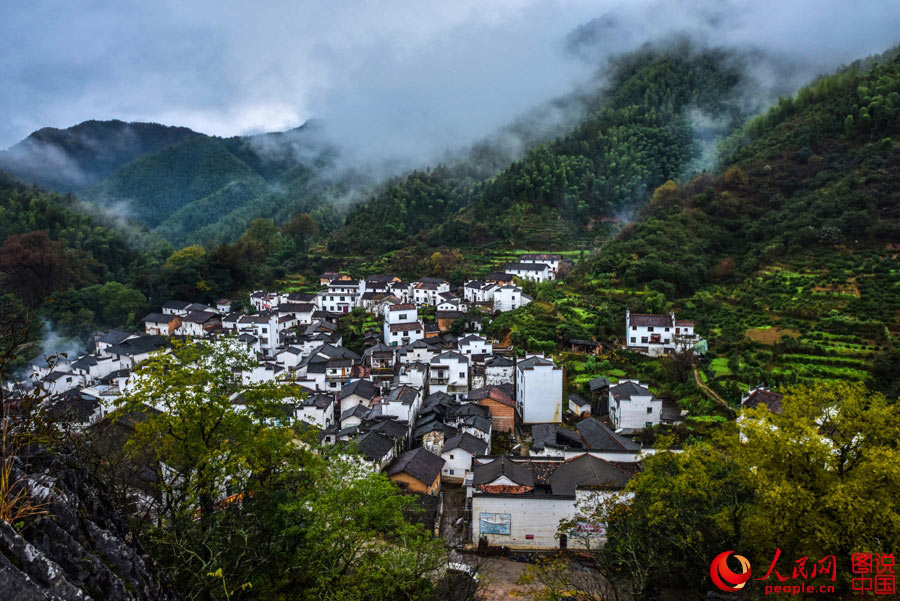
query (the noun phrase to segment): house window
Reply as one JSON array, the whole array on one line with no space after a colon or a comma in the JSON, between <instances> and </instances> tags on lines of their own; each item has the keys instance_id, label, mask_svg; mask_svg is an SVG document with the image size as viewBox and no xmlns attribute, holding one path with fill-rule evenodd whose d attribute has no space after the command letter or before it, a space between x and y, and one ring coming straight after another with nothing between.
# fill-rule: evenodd
<instances>
[{"instance_id":1,"label":"house window","mask_svg":"<svg viewBox=\"0 0 900 601\"><path fill-rule=\"evenodd\" d=\"M647 343L648 339L645 335L644 337L641 337L641 342L645 344Z\"/></svg>"},{"instance_id":2,"label":"house window","mask_svg":"<svg viewBox=\"0 0 900 601\"><path fill-rule=\"evenodd\" d=\"M449 475L454 475L454 471L453 469L449 469L448 472Z\"/></svg>"},{"instance_id":3,"label":"house window","mask_svg":"<svg viewBox=\"0 0 900 601\"><path fill-rule=\"evenodd\" d=\"M634 343L636 342L636 338L635 337L631 337L630 341L632 342L630 343Z\"/></svg>"},{"instance_id":4,"label":"house window","mask_svg":"<svg viewBox=\"0 0 900 601\"><path fill-rule=\"evenodd\" d=\"M454 455L452 454L450 454L450 458L451 460L454 459Z\"/></svg>"},{"instance_id":5,"label":"house window","mask_svg":"<svg viewBox=\"0 0 900 601\"><path fill-rule=\"evenodd\" d=\"M647 411L646 412L647 414L651 414L652 412L652 407L647 407Z\"/></svg>"},{"instance_id":6,"label":"house window","mask_svg":"<svg viewBox=\"0 0 900 601\"><path fill-rule=\"evenodd\" d=\"M664 330L665 332L669 332L670 328L669 327L665 327Z\"/></svg>"},{"instance_id":7,"label":"house window","mask_svg":"<svg viewBox=\"0 0 900 601\"><path fill-rule=\"evenodd\" d=\"M654 327L650 326L649 328L648 326L648 332L652 332L654 331Z\"/></svg>"},{"instance_id":8,"label":"house window","mask_svg":"<svg viewBox=\"0 0 900 601\"><path fill-rule=\"evenodd\" d=\"M460 372L459 375L460 378L465 378L466 376L466 374L464 372Z\"/></svg>"},{"instance_id":9,"label":"house window","mask_svg":"<svg viewBox=\"0 0 900 601\"><path fill-rule=\"evenodd\" d=\"M649 421L645 423L645 427L652 427L653 424L654 423Z\"/></svg>"},{"instance_id":10,"label":"house window","mask_svg":"<svg viewBox=\"0 0 900 601\"><path fill-rule=\"evenodd\" d=\"M632 326L632 330L635 331L637 330L637 326Z\"/></svg>"}]
</instances>

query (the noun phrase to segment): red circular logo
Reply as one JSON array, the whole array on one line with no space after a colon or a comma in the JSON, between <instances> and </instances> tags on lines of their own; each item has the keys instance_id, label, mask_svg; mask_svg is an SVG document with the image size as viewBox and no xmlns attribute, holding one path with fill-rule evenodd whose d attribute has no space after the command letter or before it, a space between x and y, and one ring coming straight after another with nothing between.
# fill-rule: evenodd
<instances>
[{"instance_id":1,"label":"red circular logo","mask_svg":"<svg viewBox=\"0 0 900 601\"><path fill-rule=\"evenodd\" d=\"M730 569L727 564L728 557L735 553L731 550L721 553L715 557L710 566L710 575L713 582L719 589L728 592L735 592L744 587L751 575L751 569L749 561L744 557L740 555L733 555L740 562L741 568L741 572L735 572Z\"/></svg>"}]
</instances>

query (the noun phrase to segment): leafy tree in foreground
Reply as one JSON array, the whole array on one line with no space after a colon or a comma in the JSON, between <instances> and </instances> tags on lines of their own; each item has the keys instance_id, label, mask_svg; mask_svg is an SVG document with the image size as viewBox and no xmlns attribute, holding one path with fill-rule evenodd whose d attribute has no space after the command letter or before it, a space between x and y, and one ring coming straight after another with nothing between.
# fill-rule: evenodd
<instances>
[{"instance_id":1,"label":"leafy tree in foreground","mask_svg":"<svg viewBox=\"0 0 900 601\"><path fill-rule=\"evenodd\" d=\"M421 527L407 522L403 515L413 501L383 475L374 473L355 455L309 451L286 423L283 404L299 396L290 383L242 386L237 372L253 364L242 349L229 340L215 344L200 342L178 344L168 353L158 353L138 369L134 388L125 399L123 413L140 412L147 416L128 445L137 458L149 451L159 466L157 477L162 493L158 521L144 536L151 554L168 570L186 599L426 599L432 593L432 574L447 559L442 544ZM147 405L163 411L149 411Z\"/></svg>"},{"instance_id":2,"label":"leafy tree in foreground","mask_svg":"<svg viewBox=\"0 0 900 601\"><path fill-rule=\"evenodd\" d=\"M664 590L704 591L714 588L709 581L709 562L722 551L733 549L750 559L755 578L763 578L779 548L778 573L791 579L795 561L806 556L810 573L812 564L828 556L836 557L838 591L849 592L850 560L852 552L893 553L900 547L900 416L884 397L858 384L838 383L796 388L783 399L783 413L777 416L763 407L745 412L736 427L724 428L709 441L689 445L681 452L659 452L643 460L643 471L633 478L625 491L634 496L618 504L608 498L582 506L576 520L608 525L607 540L592 569L642 599L658 599ZM609 588L595 594L584 585L582 577L572 572L563 582L581 595L577 599L608 599ZM536 582L553 583L561 568L552 566L532 572ZM761 597L763 584L780 584L773 571L769 582L751 580L746 594ZM810 583L832 583L821 575ZM560 529L568 531L572 524L562 524Z\"/></svg>"}]
</instances>

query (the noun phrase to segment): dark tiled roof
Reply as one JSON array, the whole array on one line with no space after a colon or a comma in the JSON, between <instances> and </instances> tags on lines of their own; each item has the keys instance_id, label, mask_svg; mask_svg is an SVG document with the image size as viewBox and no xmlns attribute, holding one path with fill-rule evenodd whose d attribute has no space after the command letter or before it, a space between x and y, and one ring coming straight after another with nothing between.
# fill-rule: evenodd
<instances>
[{"instance_id":1,"label":"dark tiled roof","mask_svg":"<svg viewBox=\"0 0 900 601\"><path fill-rule=\"evenodd\" d=\"M460 311L435 311L435 318L439 320L457 319L466 315Z\"/></svg>"},{"instance_id":2,"label":"dark tiled roof","mask_svg":"<svg viewBox=\"0 0 900 601\"><path fill-rule=\"evenodd\" d=\"M681 418L681 408L676 402L668 399L663 399L660 417L662 421L671 422L678 422Z\"/></svg>"},{"instance_id":3,"label":"dark tiled roof","mask_svg":"<svg viewBox=\"0 0 900 601\"><path fill-rule=\"evenodd\" d=\"M378 390L370 380L359 379L343 386L337 397L341 400L351 395L355 394L367 399L371 399L378 395Z\"/></svg>"},{"instance_id":4,"label":"dark tiled roof","mask_svg":"<svg viewBox=\"0 0 900 601\"><path fill-rule=\"evenodd\" d=\"M317 393L309 396L303 400L302 405L305 407L315 407L319 409L327 409L328 405L333 405L334 401L333 395L321 393Z\"/></svg>"},{"instance_id":5,"label":"dark tiled roof","mask_svg":"<svg viewBox=\"0 0 900 601\"><path fill-rule=\"evenodd\" d=\"M610 388L610 394L617 400L628 400L634 396L652 396L652 393L645 387L631 381L627 381Z\"/></svg>"},{"instance_id":6,"label":"dark tiled roof","mask_svg":"<svg viewBox=\"0 0 900 601\"><path fill-rule=\"evenodd\" d=\"M390 476L401 473L405 473L425 484L430 486L439 475L442 468L445 462L442 458L420 447L416 449L404 452L388 468L386 473Z\"/></svg>"},{"instance_id":7,"label":"dark tiled roof","mask_svg":"<svg viewBox=\"0 0 900 601\"><path fill-rule=\"evenodd\" d=\"M466 400L477 402L487 399L512 407L516 406L515 399L501 387L491 385L471 390L466 396Z\"/></svg>"},{"instance_id":8,"label":"dark tiled roof","mask_svg":"<svg viewBox=\"0 0 900 601\"><path fill-rule=\"evenodd\" d=\"M408 433L408 428L394 419L381 419L367 425L368 431L377 432L387 437L398 441L406 438Z\"/></svg>"},{"instance_id":9,"label":"dark tiled roof","mask_svg":"<svg viewBox=\"0 0 900 601\"><path fill-rule=\"evenodd\" d=\"M594 450L611 451L636 451L641 449L639 444L627 438L616 433L601 422L591 417L580 421L576 426L576 428L590 448Z\"/></svg>"},{"instance_id":10,"label":"dark tiled roof","mask_svg":"<svg viewBox=\"0 0 900 601\"><path fill-rule=\"evenodd\" d=\"M184 310L191 304L185 301L171 300L162 305L162 309Z\"/></svg>"},{"instance_id":11,"label":"dark tiled roof","mask_svg":"<svg viewBox=\"0 0 900 601\"><path fill-rule=\"evenodd\" d=\"M521 370L532 369L536 366L556 366L553 362L542 357L533 356L535 357L530 357L518 362L516 367Z\"/></svg>"},{"instance_id":12,"label":"dark tiled roof","mask_svg":"<svg viewBox=\"0 0 900 601\"><path fill-rule=\"evenodd\" d=\"M382 459L393 449L394 443L390 438L376 432L369 432L362 435L358 440L358 446L360 453L370 461L376 462Z\"/></svg>"},{"instance_id":13,"label":"dark tiled roof","mask_svg":"<svg viewBox=\"0 0 900 601\"><path fill-rule=\"evenodd\" d=\"M459 433L446 440L441 451L442 454L455 449L459 448L470 453L471 455L475 456L484 454L487 448L487 442L468 433Z\"/></svg>"},{"instance_id":14,"label":"dark tiled roof","mask_svg":"<svg viewBox=\"0 0 900 601\"><path fill-rule=\"evenodd\" d=\"M657 314L648 314L630 313L630 324L634 326L657 327L668 327L672 326L672 319L671 315Z\"/></svg>"},{"instance_id":15,"label":"dark tiled roof","mask_svg":"<svg viewBox=\"0 0 900 601\"><path fill-rule=\"evenodd\" d=\"M589 381L589 389L593 392L597 390L602 388L609 387L611 383L607 378L603 377L599 377L593 379Z\"/></svg>"},{"instance_id":16,"label":"dark tiled roof","mask_svg":"<svg viewBox=\"0 0 900 601\"><path fill-rule=\"evenodd\" d=\"M122 342L130 335L129 333L119 329L112 329L100 335L98 342L109 344L117 344Z\"/></svg>"},{"instance_id":17,"label":"dark tiled roof","mask_svg":"<svg viewBox=\"0 0 900 601\"><path fill-rule=\"evenodd\" d=\"M554 495L574 496L577 488L584 487L623 488L629 479L628 475L609 463L592 455L586 454L567 462L556 468L550 478L551 490Z\"/></svg>"},{"instance_id":18,"label":"dark tiled roof","mask_svg":"<svg viewBox=\"0 0 900 601\"><path fill-rule=\"evenodd\" d=\"M474 466L473 473L473 485L477 486L489 484L502 476L504 476L518 485L534 487L534 475L528 465L519 464L506 457L501 457L486 464Z\"/></svg>"},{"instance_id":19,"label":"dark tiled roof","mask_svg":"<svg viewBox=\"0 0 900 601\"><path fill-rule=\"evenodd\" d=\"M548 269L548 265L541 263L522 263L510 263L506 265L505 269L508 271L544 271Z\"/></svg>"},{"instance_id":20,"label":"dark tiled roof","mask_svg":"<svg viewBox=\"0 0 900 601\"><path fill-rule=\"evenodd\" d=\"M172 320L179 319L179 317L175 315L159 313L160 312L153 312L144 317L142 321L146 323L170 323Z\"/></svg>"},{"instance_id":21,"label":"dark tiled roof","mask_svg":"<svg viewBox=\"0 0 900 601\"><path fill-rule=\"evenodd\" d=\"M562 261L564 257L560 254L523 254L519 256L520 260L547 261Z\"/></svg>"},{"instance_id":22,"label":"dark tiled roof","mask_svg":"<svg viewBox=\"0 0 900 601\"><path fill-rule=\"evenodd\" d=\"M415 305L407 303L402 304L394 305L387 309L392 312L394 311L409 310L414 310L416 309Z\"/></svg>"},{"instance_id":23,"label":"dark tiled roof","mask_svg":"<svg viewBox=\"0 0 900 601\"><path fill-rule=\"evenodd\" d=\"M110 346L106 351L111 354L129 356L151 352L163 347L167 346L168 343L164 337L157 335L151 335L147 336L141 336L126 340L119 344Z\"/></svg>"},{"instance_id":24,"label":"dark tiled roof","mask_svg":"<svg viewBox=\"0 0 900 601\"><path fill-rule=\"evenodd\" d=\"M418 390L410 386L402 385L401 386L391 389L388 394L384 396L382 402L400 402L406 405L412 404L418 396Z\"/></svg>"},{"instance_id":25,"label":"dark tiled roof","mask_svg":"<svg viewBox=\"0 0 900 601\"><path fill-rule=\"evenodd\" d=\"M590 403L587 399L577 394L573 393L568 396L569 401L573 402L576 406L581 407L590 407Z\"/></svg>"},{"instance_id":26,"label":"dark tiled roof","mask_svg":"<svg viewBox=\"0 0 900 601\"><path fill-rule=\"evenodd\" d=\"M488 367L511 367L514 365L512 360L509 359L500 355L495 355L491 358L486 361Z\"/></svg>"},{"instance_id":27,"label":"dark tiled roof","mask_svg":"<svg viewBox=\"0 0 900 601\"><path fill-rule=\"evenodd\" d=\"M203 324L211 320L218 318L218 314L206 311L192 311L182 318L183 323L184 322L198 323Z\"/></svg>"},{"instance_id":28,"label":"dark tiled roof","mask_svg":"<svg viewBox=\"0 0 900 601\"><path fill-rule=\"evenodd\" d=\"M533 448L537 450L541 450L546 447L556 448L581 449L585 446L578 432L568 430L556 424L535 424L532 428Z\"/></svg>"},{"instance_id":29,"label":"dark tiled roof","mask_svg":"<svg viewBox=\"0 0 900 601\"><path fill-rule=\"evenodd\" d=\"M410 323L405 323L389 324L390 331L395 332L415 331L422 330L423 326L418 322L412 322Z\"/></svg>"},{"instance_id":30,"label":"dark tiled roof","mask_svg":"<svg viewBox=\"0 0 900 601\"><path fill-rule=\"evenodd\" d=\"M762 388L757 388L742 402L742 406L746 408L753 408L762 405L766 406L774 413L778 414L782 413L782 400L785 396Z\"/></svg>"}]
</instances>

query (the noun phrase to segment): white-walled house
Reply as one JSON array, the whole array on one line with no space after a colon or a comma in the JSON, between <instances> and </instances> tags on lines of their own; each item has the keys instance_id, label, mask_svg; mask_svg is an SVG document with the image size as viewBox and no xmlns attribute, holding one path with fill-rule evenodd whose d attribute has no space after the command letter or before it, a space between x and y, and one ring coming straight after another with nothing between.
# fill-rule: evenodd
<instances>
[{"instance_id":1,"label":"white-walled house","mask_svg":"<svg viewBox=\"0 0 900 601\"><path fill-rule=\"evenodd\" d=\"M539 282L545 282L554 279L554 274L548 265L541 263L526 263L518 262L516 263L510 263L505 266L505 273L525 280L529 280Z\"/></svg>"},{"instance_id":2,"label":"white-walled house","mask_svg":"<svg viewBox=\"0 0 900 601\"><path fill-rule=\"evenodd\" d=\"M384 319L383 330L384 344L390 347L404 346L412 342L424 339L425 335L424 324L419 320L416 308L410 304L400 304L389 307Z\"/></svg>"},{"instance_id":3,"label":"white-walled house","mask_svg":"<svg viewBox=\"0 0 900 601\"><path fill-rule=\"evenodd\" d=\"M700 340L694 330L694 322L686 320L676 320L674 312L667 314L646 314L632 313L626 309L626 343L625 348L653 356L658 356L666 353L679 351L693 348Z\"/></svg>"},{"instance_id":4,"label":"white-walled house","mask_svg":"<svg viewBox=\"0 0 900 601\"><path fill-rule=\"evenodd\" d=\"M516 397L517 405L524 424L537 423L558 423L562 421L563 410L562 397L563 370L548 358L538 355L532 355L516 363Z\"/></svg>"},{"instance_id":5,"label":"white-walled house","mask_svg":"<svg viewBox=\"0 0 900 601\"><path fill-rule=\"evenodd\" d=\"M145 333L152 335L168 336L176 334L178 329L181 325L181 317L173 314L155 313L151 313L144 317L143 321L145 325Z\"/></svg>"},{"instance_id":6,"label":"white-walled house","mask_svg":"<svg viewBox=\"0 0 900 601\"><path fill-rule=\"evenodd\" d=\"M398 350L398 362L402 364L417 362L429 363L432 358L441 352L442 347L439 342L436 344L432 344L425 340L419 340L408 344Z\"/></svg>"},{"instance_id":7,"label":"white-walled house","mask_svg":"<svg viewBox=\"0 0 900 601\"><path fill-rule=\"evenodd\" d=\"M500 356L493 356L486 361L485 368L485 377L484 386L495 386L503 384L512 384L515 382L514 373L514 362L506 357Z\"/></svg>"},{"instance_id":8,"label":"white-walled house","mask_svg":"<svg viewBox=\"0 0 900 601\"><path fill-rule=\"evenodd\" d=\"M577 514L577 504L600 496L605 497L622 492L630 476L605 460L586 454L570 460L560 458L476 457L473 467L472 484L469 491L472 501L472 525L473 541L518 550L542 550L576 548L596 548L603 540L605 533L600 525L559 534L560 521L573 519Z\"/></svg>"},{"instance_id":9,"label":"white-walled house","mask_svg":"<svg viewBox=\"0 0 900 601\"><path fill-rule=\"evenodd\" d=\"M563 264L565 260L561 254L523 254L518 257L519 263L532 264L546 264L550 269L553 275L552 279L556 279L560 272L560 268Z\"/></svg>"},{"instance_id":10,"label":"white-walled house","mask_svg":"<svg viewBox=\"0 0 900 601\"><path fill-rule=\"evenodd\" d=\"M493 303L494 311L506 312L514 310L529 303L533 300L530 296L526 295L520 287L511 284L507 284L496 289L493 295Z\"/></svg>"},{"instance_id":11,"label":"white-walled house","mask_svg":"<svg viewBox=\"0 0 900 601\"><path fill-rule=\"evenodd\" d=\"M622 380L616 385L609 388L609 417L615 429L640 429L661 423L663 404L662 399L656 398L648 388L636 380Z\"/></svg>"},{"instance_id":12,"label":"white-walled house","mask_svg":"<svg viewBox=\"0 0 900 601\"><path fill-rule=\"evenodd\" d=\"M376 398L380 395L379 391L369 380L359 379L343 386L337 396L340 406L339 408L342 413L361 404L367 408L371 407Z\"/></svg>"},{"instance_id":13,"label":"white-walled house","mask_svg":"<svg viewBox=\"0 0 900 601\"><path fill-rule=\"evenodd\" d=\"M494 295L499 286L494 282L479 280L471 280L466 282L463 288L463 297L467 302L480 304L493 302Z\"/></svg>"},{"instance_id":14,"label":"white-walled house","mask_svg":"<svg viewBox=\"0 0 900 601\"><path fill-rule=\"evenodd\" d=\"M450 291L450 283L442 278L430 277L425 277L411 284L408 290L408 299L417 306L426 305L432 305L436 306L441 299L440 294Z\"/></svg>"},{"instance_id":15,"label":"white-walled house","mask_svg":"<svg viewBox=\"0 0 900 601\"><path fill-rule=\"evenodd\" d=\"M485 455L489 446L487 442L468 433L459 433L445 441L441 449L440 455L445 461L442 471L442 481L461 483L465 481L467 474L471 471L473 458L477 456Z\"/></svg>"},{"instance_id":16,"label":"white-walled house","mask_svg":"<svg viewBox=\"0 0 900 601\"><path fill-rule=\"evenodd\" d=\"M470 357L474 355L491 355L493 352L493 346L491 341L483 337L472 334L460 338L456 343L460 353Z\"/></svg>"},{"instance_id":17,"label":"white-walled house","mask_svg":"<svg viewBox=\"0 0 900 601\"><path fill-rule=\"evenodd\" d=\"M242 334L246 333L255 336L258 340L256 345L260 352L267 355L273 354L279 346L279 317L276 311L267 311L262 313L254 315L243 315L238 319L236 328L238 333Z\"/></svg>"},{"instance_id":18,"label":"white-walled house","mask_svg":"<svg viewBox=\"0 0 900 601\"><path fill-rule=\"evenodd\" d=\"M295 406L294 415L295 419L326 429L332 426L335 422L334 415L335 399L332 394L316 393L308 396Z\"/></svg>"},{"instance_id":19,"label":"white-walled house","mask_svg":"<svg viewBox=\"0 0 900 601\"><path fill-rule=\"evenodd\" d=\"M218 328L222 325L220 316L216 313L208 311L192 311L181 318L181 324L175 332L180 335L194 337L207 337L211 330Z\"/></svg>"},{"instance_id":20,"label":"white-walled house","mask_svg":"<svg viewBox=\"0 0 900 601\"><path fill-rule=\"evenodd\" d=\"M298 325L310 325L313 320L313 316L317 308L315 303L311 303L290 302L280 304L276 309L280 317L289 316L293 317Z\"/></svg>"},{"instance_id":21,"label":"white-walled house","mask_svg":"<svg viewBox=\"0 0 900 601\"><path fill-rule=\"evenodd\" d=\"M454 351L448 351L435 356L429 363L429 393L443 392L453 395L465 394L469 389L469 370L470 360L466 356Z\"/></svg>"},{"instance_id":22,"label":"white-walled house","mask_svg":"<svg viewBox=\"0 0 900 601\"><path fill-rule=\"evenodd\" d=\"M360 285L358 281L352 280L334 280L328 284L327 290L318 292L316 298L316 304L319 309L332 313L349 313L351 310L359 305L361 295L359 289Z\"/></svg>"}]
</instances>

